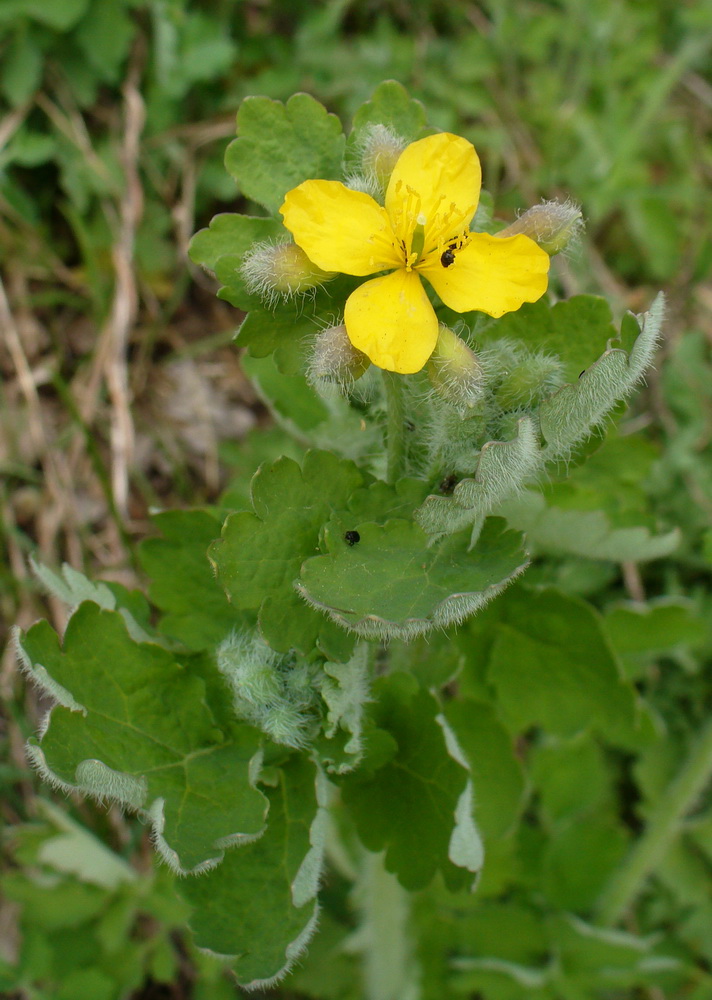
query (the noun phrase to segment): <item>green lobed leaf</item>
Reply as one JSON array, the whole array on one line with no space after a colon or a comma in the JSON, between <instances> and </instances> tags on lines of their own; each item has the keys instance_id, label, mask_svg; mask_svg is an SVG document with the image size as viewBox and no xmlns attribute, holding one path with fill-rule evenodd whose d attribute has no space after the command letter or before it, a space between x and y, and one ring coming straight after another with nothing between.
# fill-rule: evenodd
<instances>
[{"instance_id":1,"label":"green lobed leaf","mask_svg":"<svg viewBox=\"0 0 712 1000\"><path fill-rule=\"evenodd\" d=\"M304 558L319 550L319 534L323 524L345 507L351 493L366 482L366 478L352 462L341 460L329 452L311 451L305 457L302 468L288 457L260 468L253 479L251 492L254 512L239 512L228 517L223 528L222 537L211 546L210 555L220 582L236 608L258 610L262 635L278 652L296 648L308 656L318 642L325 651L336 641L349 656L353 643L339 642L337 627L305 604L298 606L293 586Z\"/></svg>"},{"instance_id":2,"label":"green lobed leaf","mask_svg":"<svg viewBox=\"0 0 712 1000\"><path fill-rule=\"evenodd\" d=\"M249 726L234 724L228 732L220 732L205 701L205 682L165 649L154 644L133 642L121 615L85 601L70 618L62 646L47 622L36 623L19 641L27 672L35 676L38 666L71 695L71 703L54 706L39 742L30 743L31 757L48 780L143 811L151 820L159 852L174 870L191 871L217 862L226 843L262 832L267 800L252 784L260 746L260 735Z\"/></svg>"},{"instance_id":3,"label":"green lobed leaf","mask_svg":"<svg viewBox=\"0 0 712 1000\"><path fill-rule=\"evenodd\" d=\"M239 328L235 340L237 346L247 348L247 363L252 365L256 379L265 371L270 379L270 367L258 363L274 354L274 365L279 373L305 383L304 373L306 366L307 344L314 337L316 326L313 317L302 312L296 313L294 305L277 304L270 311L264 308L252 309ZM307 410L324 407L310 388L313 403L303 405ZM282 407L291 408L288 401L274 398L274 405L280 402Z\"/></svg>"},{"instance_id":4,"label":"green lobed leaf","mask_svg":"<svg viewBox=\"0 0 712 1000\"><path fill-rule=\"evenodd\" d=\"M534 590L519 586L498 603L499 620L488 657L487 676L497 691L498 701L504 720L513 732L521 732L532 726L540 726L551 733L569 737L590 726L614 743L623 745L644 735L638 713L635 689L623 679L621 669L604 629L601 617L590 604L551 587Z\"/></svg>"},{"instance_id":5,"label":"green lobed leaf","mask_svg":"<svg viewBox=\"0 0 712 1000\"><path fill-rule=\"evenodd\" d=\"M245 311L263 305L260 297L247 291L241 271L241 266L245 256L252 246L259 242L286 239L288 235L280 222L274 219L254 217L231 213L223 213L213 217L208 228L201 230L192 237L189 248L189 256L193 262L216 273L223 285L218 294L236 307Z\"/></svg>"},{"instance_id":6,"label":"green lobed leaf","mask_svg":"<svg viewBox=\"0 0 712 1000\"><path fill-rule=\"evenodd\" d=\"M164 613L159 623L159 631L195 650L212 649L232 630L247 625L247 617L228 602L224 592L215 579L208 557L208 547L220 534L221 520L207 510L195 509L162 512L154 517L154 522L163 534L163 538L151 538L142 542L139 551L141 565L150 578L149 598Z\"/></svg>"},{"instance_id":7,"label":"green lobed leaf","mask_svg":"<svg viewBox=\"0 0 712 1000\"><path fill-rule=\"evenodd\" d=\"M315 930L318 910L315 898L322 861L325 815L317 787L318 775L314 764L303 757L294 756L280 769L275 787L267 791L270 804L268 828L260 839L228 851L221 865L198 878L180 883L180 892L193 907L190 923L197 945L230 959L241 985L252 988L269 986L284 975L299 957Z\"/></svg>"},{"instance_id":8,"label":"green lobed leaf","mask_svg":"<svg viewBox=\"0 0 712 1000\"><path fill-rule=\"evenodd\" d=\"M336 179L341 178L344 142L340 121L311 96L301 93L293 96L284 104L265 97L248 97L242 103L237 115L237 137L228 147L225 158L226 167L236 180L244 196L264 206L271 214L276 215L287 192L307 179Z\"/></svg>"},{"instance_id":9,"label":"green lobed leaf","mask_svg":"<svg viewBox=\"0 0 712 1000\"><path fill-rule=\"evenodd\" d=\"M404 86L396 80L388 80L380 84L375 90L370 100L360 106L353 118L353 129L348 141L349 151L357 148L367 127L375 125L386 125L397 135L409 143L422 136L426 125L426 112L421 102L410 97Z\"/></svg>"},{"instance_id":10,"label":"green lobed leaf","mask_svg":"<svg viewBox=\"0 0 712 1000\"><path fill-rule=\"evenodd\" d=\"M236 339L238 346L247 347L252 358L263 358L273 353L278 372L288 375L299 375L303 378L309 346L320 329L325 329L337 322L346 300L358 283L358 279L348 276L337 276L326 285L288 302L277 301L270 307L253 308L240 326ZM230 267L232 258L221 258L220 265L224 260ZM219 266L218 274L228 279ZM230 300L227 291L224 296Z\"/></svg>"},{"instance_id":11,"label":"green lobed leaf","mask_svg":"<svg viewBox=\"0 0 712 1000\"><path fill-rule=\"evenodd\" d=\"M365 846L373 852L386 851L385 868L396 875L405 889L416 890L427 885L438 869L453 889L471 882L481 848L471 815L468 770L453 754L445 732L438 721L439 708L433 696L421 689L414 678L404 673L397 673L378 680L374 686L374 701L369 714L376 726L390 734L397 745L396 753L375 770L359 769L341 780L343 799ZM466 863L460 868L452 860L464 856L459 853L457 818L463 819L461 830L471 841ZM465 805L470 815L458 817Z\"/></svg>"},{"instance_id":12,"label":"green lobed leaf","mask_svg":"<svg viewBox=\"0 0 712 1000\"><path fill-rule=\"evenodd\" d=\"M308 382L304 374L303 346L298 341L294 341L295 366L287 366L298 368L296 372L279 371L276 364L278 358L245 356L241 360L243 369L261 396L280 422L298 438L302 432L310 432L329 418L329 410ZM290 337L295 333L293 328Z\"/></svg>"},{"instance_id":13,"label":"green lobed leaf","mask_svg":"<svg viewBox=\"0 0 712 1000\"><path fill-rule=\"evenodd\" d=\"M427 537L418 525L406 520L390 520L384 526L370 522L353 526L360 537L356 544L349 544L342 531L328 526L323 536L329 554L311 557L302 565L300 591L311 604L325 611L337 622L363 636L410 638L435 628L461 621L476 611L507 586L527 565L520 534L506 531L501 519L488 519L474 547L470 548L471 534L468 530L445 538L429 546Z\"/></svg>"}]
</instances>

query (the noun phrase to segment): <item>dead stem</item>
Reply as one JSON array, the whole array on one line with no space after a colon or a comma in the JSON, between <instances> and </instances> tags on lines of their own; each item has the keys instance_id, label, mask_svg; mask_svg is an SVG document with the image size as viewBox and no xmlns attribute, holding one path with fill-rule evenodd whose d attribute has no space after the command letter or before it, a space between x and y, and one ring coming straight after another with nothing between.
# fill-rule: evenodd
<instances>
[{"instance_id":1,"label":"dead stem","mask_svg":"<svg viewBox=\"0 0 712 1000\"><path fill-rule=\"evenodd\" d=\"M145 118L144 103L138 87L142 61L135 53L123 88L124 110L124 136L121 151L121 159L126 183L119 206L119 226L112 252L115 280L113 300L106 326L102 334L110 348L107 352L105 373L112 407L110 436L112 460L111 477L114 500L118 511L125 520L128 512L129 474L135 443L135 433L130 407L127 350L129 336L137 315L138 299L133 263L135 235L143 210L143 194L138 168L141 135Z\"/></svg>"},{"instance_id":2,"label":"dead stem","mask_svg":"<svg viewBox=\"0 0 712 1000\"><path fill-rule=\"evenodd\" d=\"M637 562L626 561L621 564L621 569L625 588L631 600L640 603L645 602L646 596L645 589Z\"/></svg>"},{"instance_id":3,"label":"dead stem","mask_svg":"<svg viewBox=\"0 0 712 1000\"><path fill-rule=\"evenodd\" d=\"M50 563L56 563L59 557L57 536L62 525L67 528L66 535L68 541L78 538L74 530L73 505L69 502L71 495L71 484L67 481L45 429L36 380L24 350L18 326L10 307L3 281L0 277L0 324L6 346L17 375L18 386L27 406L27 430L33 453L41 462L44 475L44 482L51 499L38 519L38 543L43 559ZM53 620L63 628L66 611L58 601L50 599Z\"/></svg>"},{"instance_id":4,"label":"dead stem","mask_svg":"<svg viewBox=\"0 0 712 1000\"><path fill-rule=\"evenodd\" d=\"M31 101L26 101L25 103L9 112L0 123L0 149L2 149L12 137L17 130L24 122L32 103Z\"/></svg>"}]
</instances>

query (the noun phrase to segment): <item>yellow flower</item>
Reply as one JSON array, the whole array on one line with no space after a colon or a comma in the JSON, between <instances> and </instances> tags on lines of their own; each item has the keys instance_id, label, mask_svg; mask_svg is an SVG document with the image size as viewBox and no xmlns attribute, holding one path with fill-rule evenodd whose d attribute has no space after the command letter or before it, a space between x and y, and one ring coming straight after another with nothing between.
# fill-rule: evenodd
<instances>
[{"instance_id":1,"label":"yellow flower","mask_svg":"<svg viewBox=\"0 0 712 1000\"><path fill-rule=\"evenodd\" d=\"M281 210L285 226L313 263L324 270L362 276L391 271L361 284L346 301L344 320L350 342L380 368L407 374L421 370L434 350L438 335L438 320L419 277L425 276L445 304L457 312L479 310L496 318L540 298L546 290L549 256L532 240L523 234L504 239L468 230L478 204L482 173L475 149L467 140L449 133L440 133L409 144L399 156L390 178L383 208L370 195L349 189L338 181L307 180L286 194Z\"/></svg>"}]
</instances>

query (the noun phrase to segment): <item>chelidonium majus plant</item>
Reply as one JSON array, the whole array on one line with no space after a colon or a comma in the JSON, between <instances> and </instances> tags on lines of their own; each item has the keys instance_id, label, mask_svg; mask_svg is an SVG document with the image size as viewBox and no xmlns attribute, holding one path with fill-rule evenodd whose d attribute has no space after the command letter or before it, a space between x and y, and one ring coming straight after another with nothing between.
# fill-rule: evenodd
<instances>
[{"instance_id":1,"label":"chelidonium majus plant","mask_svg":"<svg viewBox=\"0 0 712 1000\"><path fill-rule=\"evenodd\" d=\"M17 637L21 664L54 703L29 756L48 782L135 810L150 826L157 853L181 878L177 888L192 907L191 927L197 944L224 957L245 987L274 983L292 967L316 930L325 858L358 881L373 851L405 890L418 890L438 876L451 892L473 887L487 854L478 827L465 713L450 712L463 662L452 641L455 631L526 571L541 509L537 484L584 459L605 423L640 382L654 354L664 308L659 297L644 316L627 315L617 330L605 301L589 295L558 302L549 260L580 237L581 213L572 203L544 202L504 228L493 217L475 149L466 138L428 128L422 106L390 82L356 113L351 132L305 93L283 104L260 97L244 101L225 163L256 214L220 214L192 240L191 257L221 282L219 295L245 314L236 337L247 371L299 457L269 456L252 477L249 503L158 514L159 536L142 544L141 561L151 583L146 596L115 584L93 583L67 567L61 576L38 566L40 580L72 609L63 638L42 621ZM635 692L611 675L628 727L636 727Z\"/></svg>"}]
</instances>

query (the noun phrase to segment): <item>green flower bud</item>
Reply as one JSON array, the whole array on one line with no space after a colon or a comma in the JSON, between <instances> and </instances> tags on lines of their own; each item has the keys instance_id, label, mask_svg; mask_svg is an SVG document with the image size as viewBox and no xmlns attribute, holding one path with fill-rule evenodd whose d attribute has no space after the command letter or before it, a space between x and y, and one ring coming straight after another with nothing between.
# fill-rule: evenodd
<instances>
[{"instance_id":1,"label":"green flower bud","mask_svg":"<svg viewBox=\"0 0 712 1000\"><path fill-rule=\"evenodd\" d=\"M307 375L310 382L315 385L322 381L335 383L345 390L355 381L363 375L371 363L368 357L351 344L344 323L328 328L319 333L312 346Z\"/></svg>"},{"instance_id":2,"label":"green flower bud","mask_svg":"<svg viewBox=\"0 0 712 1000\"><path fill-rule=\"evenodd\" d=\"M436 346L426 366L428 377L436 393L445 401L461 412L473 408L483 399L485 380L483 369L473 351L451 330L440 323Z\"/></svg>"},{"instance_id":3,"label":"green flower bud","mask_svg":"<svg viewBox=\"0 0 712 1000\"><path fill-rule=\"evenodd\" d=\"M495 405L502 411L514 411L536 405L562 385L564 381L563 367L560 358L542 353L529 351L525 348L504 340L488 354L487 361L491 377L491 384Z\"/></svg>"},{"instance_id":4,"label":"green flower bud","mask_svg":"<svg viewBox=\"0 0 712 1000\"><path fill-rule=\"evenodd\" d=\"M361 158L361 170L365 177L373 179L381 190L385 190L396 162L407 144L405 140L387 126L380 124L375 124L370 126L365 130L360 142Z\"/></svg>"},{"instance_id":5,"label":"green flower bud","mask_svg":"<svg viewBox=\"0 0 712 1000\"><path fill-rule=\"evenodd\" d=\"M266 241L255 244L247 254L242 264L241 273L248 291L252 294L257 294L271 305L281 298L287 300L296 295L306 293L314 289L333 276L333 272L324 271L311 261L305 252L296 244L288 242L273 243Z\"/></svg>"},{"instance_id":6,"label":"green flower bud","mask_svg":"<svg viewBox=\"0 0 712 1000\"><path fill-rule=\"evenodd\" d=\"M508 237L520 234L528 236L551 256L558 254L577 241L584 226L580 208L568 199L565 203L554 201L544 202L527 210L513 223L496 234L499 237Z\"/></svg>"}]
</instances>

